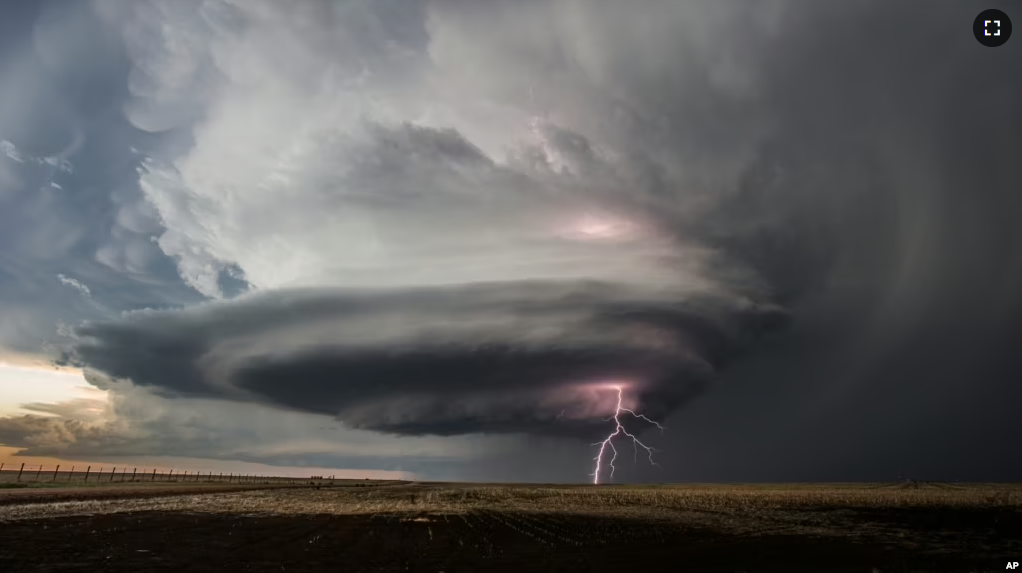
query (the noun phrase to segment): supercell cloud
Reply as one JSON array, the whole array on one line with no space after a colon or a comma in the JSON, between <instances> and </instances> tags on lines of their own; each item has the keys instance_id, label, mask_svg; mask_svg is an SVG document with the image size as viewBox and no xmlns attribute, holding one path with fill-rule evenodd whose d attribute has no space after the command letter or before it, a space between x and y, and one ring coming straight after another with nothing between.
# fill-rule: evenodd
<instances>
[{"instance_id":1,"label":"supercell cloud","mask_svg":"<svg viewBox=\"0 0 1022 573\"><path fill-rule=\"evenodd\" d=\"M705 234L701 221L720 206L713 190L742 167L763 126L736 116L731 125L699 126L702 105L741 110L754 67L741 51L721 67L722 77L705 78L699 33L683 43L666 27L653 34L665 52L648 61L635 35L659 13L680 25L697 16L716 26L735 17L728 10L658 7L643 14L620 14L625 32L608 45L595 41L605 17L579 3L428 3L310 2L293 7L257 2L151 3L121 15L132 63L128 117L140 129L186 128L194 141L178 154L154 153L142 168L140 186L165 228L157 243L177 263L182 279L209 298L224 299L220 276L227 271L250 287L250 295L180 311L145 313L81 328L78 358L89 367L173 394L257 401L340 418L347 426L403 434L572 433L604 419L613 409L615 384L626 386L630 405L663 416L700 390L735 352L784 318L769 283L748 261ZM668 49L685 55L674 78L660 78ZM741 15L768 34L771 9ZM486 38L479 23L500 19L503 33ZM622 56L641 58L649 67L626 69L617 61ZM670 93L691 100L654 102Z\"/></svg>"},{"instance_id":2,"label":"supercell cloud","mask_svg":"<svg viewBox=\"0 0 1022 573\"><path fill-rule=\"evenodd\" d=\"M536 445L551 436L598 438L621 385L628 405L666 423L664 477L716 479L885 479L911 461L920 473L986 465L1019 397L1012 342L1022 332L1019 163L1022 152L1018 42L986 49L970 35L980 3L760 1L372 0L96 0L53 6L4 21L36 21L1 67L0 124L0 346L22 352L43 351L88 368L113 392L131 396L115 403L147 436L161 433L143 404L261 412L318 420L336 416L349 434L393 444L430 440L412 435L531 434L539 438L445 437L443 444L493 440ZM106 438L28 418L5 425L4 435L81 436L81 443L104 444ZM545 451L573 478L577 462ZM508 476L526 470L510 455Z\"/></svg>"},{"instance_id":3,"label":"supercell cloud","mask_svg":"<svg viewBox=\"0 0 1022 573\"><path fill-rule=\"evenodd\" d=\"M352 291L330 289L274 291L177 312L143 313L121 322L81 328L79 334L91 340L78 347L82 360L108 374L186 396L258 401L318 414L335 415L349 427L405 434L454 434L510 432L563 434L585 430L614 410L617 384L626 389L629 405L663 416L702 387L735 348L783 317L772 307L669 290L649 291L609 284L563 281L477 284L471 286Z\"/></svg>"}]
</instances>

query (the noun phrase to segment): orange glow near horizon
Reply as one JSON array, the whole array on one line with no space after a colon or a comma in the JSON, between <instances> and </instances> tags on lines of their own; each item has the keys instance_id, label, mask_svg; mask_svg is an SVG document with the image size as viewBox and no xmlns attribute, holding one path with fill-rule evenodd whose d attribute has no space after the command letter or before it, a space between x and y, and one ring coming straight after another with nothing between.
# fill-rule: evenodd
<instances>
[{"instance_id":1,"label":"orange glow near horizon","mask_svg":"<svg viewBox=\"0 0 1022 573\"><path fill-rule=\"evenodd\" d=\"M242 461L168 456L104 456L95 458L81 457L24 456L16 454L25 449L0 444L0 463L5 471L19 469L24 462L26 471L37 471L40 465L52 471L60 464L61 470L82 469L92 466L94 472L101 468L132 468L165 471L236 474L284 477L307 477L311 475L333 475L339 478L392 480L397 479L414 479L413 473L400 471L353 469L295 466L280 466ZM78 414L102 414L102 407L107 402L107 391L96 388L87 383L80 369L54 367L32 357L3 354L0 358L0 417L29 415L49 417L53 414L26 409L26 404L42 404L53 405L78 400L89 400L96 408L81 410Z\"/></svg>"},{"instance_id":2,"label":"orange glow near horizon","mask_svg":"<svg viewBox=\"0 0 1022 573\"><path fill-rule=\"evenodd\" d=\"M0 416L20 415L32 413L22 408L22 404L35 403L53 404L77 399L106 400L106 392L92 386L85 380L81 370L48 368L37 364L0 362Z\"/></svg>"}]
</instances>

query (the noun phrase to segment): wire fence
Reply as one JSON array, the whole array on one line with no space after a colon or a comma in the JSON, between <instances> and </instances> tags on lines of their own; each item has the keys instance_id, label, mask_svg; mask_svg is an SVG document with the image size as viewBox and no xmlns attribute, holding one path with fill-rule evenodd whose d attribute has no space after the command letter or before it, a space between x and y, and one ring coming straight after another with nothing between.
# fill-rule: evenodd
<instances>
[{"instance_id":1,"label":"wire fence","mask_svg":"<svg viewBox=\"0 0 1022 573\"><path fill-rule=\"evenodd\" d=\"M306 477L278 476L225 472L177 470L173 468L145 468L117 466L91 466L79 467L32 465L21 463L19 467L15 468L5 463L0 463L0 484L9 483L70 483L97 484L109 482L140 483L212 483L235 484L298 484L319 483L333 481L333 477L315 476Z\"/></svg>"}]
</instances>

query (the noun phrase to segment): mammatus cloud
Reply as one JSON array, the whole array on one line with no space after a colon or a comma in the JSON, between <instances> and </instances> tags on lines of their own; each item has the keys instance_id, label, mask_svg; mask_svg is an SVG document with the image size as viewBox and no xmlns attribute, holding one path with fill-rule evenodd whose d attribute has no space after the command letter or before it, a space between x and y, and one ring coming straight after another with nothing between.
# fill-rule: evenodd
<instances>
[{"instance_id":1,"label":"mammatus cloud","mask_svg":"<svg viewBox=\"0 0 1022 573\"><path fill-rule=\"evenodd\" d=\"M91 1L67 4L35 3L0 7L2 30L0 45L0 82L6 87L0 95L0 351L60 359L72 339L65 325L76 325L84 319L109 318L120 311L148 307L166 308L200 300L201 296L181 283L171 262L151 240L161 225L138 189L137 161L129 151L132 146L146 147L123 117L121 108L127 64L118 34L97 16ZM90 297L82 296L83 291L67 280L88 286Z\"/></svg>"}]
</instances>

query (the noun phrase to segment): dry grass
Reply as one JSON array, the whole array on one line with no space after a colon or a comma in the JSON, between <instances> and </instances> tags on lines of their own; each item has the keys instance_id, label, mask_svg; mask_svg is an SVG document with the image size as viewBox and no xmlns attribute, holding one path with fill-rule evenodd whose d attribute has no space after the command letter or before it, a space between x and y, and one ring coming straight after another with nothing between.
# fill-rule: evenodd
<instances>
[{"instance_id":1,"label":"dry grass","mask_svg":"<svg viewBox=\"0 0 1022 573\"><path fill-rule=\"evenodd\" d=\"M215 513L312 515L317 514L353 515L454 514L482 510L524 513L561 513L707 521L725 525L730 521L749 523L769 515L772 522L787 514L797 514L803 522L810 513L830 518L849 511L864 510L941 508L1022 510L1022 486L995 484L948 485L936 484L914 488L897 485L730 485L637 487L618 486L604 487L447 485L419 484L372 488L279 489L205 495L186 495L149 499L83 500L0 506L0 520L50 516L149 511L211 512Z\"/></svg>"}]
</instances>

